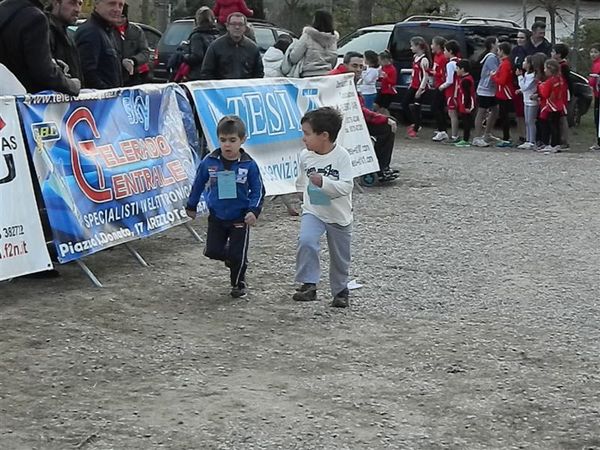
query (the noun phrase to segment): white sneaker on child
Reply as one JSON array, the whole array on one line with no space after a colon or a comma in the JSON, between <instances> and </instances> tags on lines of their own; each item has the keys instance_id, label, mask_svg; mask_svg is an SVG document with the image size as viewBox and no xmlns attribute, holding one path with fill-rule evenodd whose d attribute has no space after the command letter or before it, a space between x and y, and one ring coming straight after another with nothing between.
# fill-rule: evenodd
<instances>
[{"instance_id":1,"label":"white sneaker on child","mask_svg":"<svg viewBox=\"0 0 600 450\"><path fill-rule=\"evenodd\" d=\"M482 137L477 137L473 139L472 144L473 145L477 147L489 147L489 143L485 141L486 140Z\"/></svg>"},{"instance_id":2,"label":"white sneaker on child","mask_svg":"<svg viewBox=\"0 0 600 450\"><path fill-rule=\"evenodd\" d=\"M535 144L528 142L524 142L517 147L518 149L529 150L533 149L535 146Z\"/></svg>"},{"instance_id":3,"label":"white sneaker on child","mask_svg":"<svg viewBox=\"0 0 600 450\"><path fill-rule=\"evenodd\" d=\"M447 132L443 131L438 131L432 139L433 141L438 142L440 142L449 139Z\"/></svg>"}]
</instances>

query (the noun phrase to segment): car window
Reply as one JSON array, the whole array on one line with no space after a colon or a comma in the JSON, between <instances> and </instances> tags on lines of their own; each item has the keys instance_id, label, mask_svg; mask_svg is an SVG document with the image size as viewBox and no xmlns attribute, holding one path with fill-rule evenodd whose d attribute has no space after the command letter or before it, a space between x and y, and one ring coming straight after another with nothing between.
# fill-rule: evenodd
<instances>
[{"instance_id":1,"label":"car window","mask_svg":"<svg viewBox=\"0 0 600 450\"><path fill-rule=\"evenodd\" d=\"M275 37L272 30L269 28L258 27L254 27L253 29L255 33L256 41L257 45L261 51L265 51L275 43Z\"/></svg>"},{"instance_id":2,"label":"car window","mask_svg":"<svg viewBox=\"0 0 600 450\"><path fill-rule=\"evenodd\" d=\"M410 39L416 36L421 36L430 44L434 36L441 36L448 40L457 40L461 47L461 51L465 52L461 29L448 27L433 27L428 24L424 24L424 26L396 26L390 39L389 48L392 55L395 60L412 60L412 53L410 49Z\"/></svg>"},{"instance_id":3,"label":"car window","mask_svg":"<svg viewBox=\"0 0 600 450\"><path fill-rule=\"evenodd\" d=\"M175 22L170 24L167 30L163 36L163 43L168 46L178 46L182 41L187 40L192 31L194 26L193 22Z\"/></svg>"},{"instance_id":4,"label":"car window","mask_svg":"<svg viewBox=\"0 0 600 450\"><path fill-rule=\"evenodd\" d=\"M144 28L143 29L144 33L148 43L148 46L153 49L155 49L161 37L161 35L155 31L150 29Z\"/></svg>"},{"instance_id":5,"label":"car window","mask_svg":"<svg viewBox=\"0 0 600 450\"><path fill-rule=\"evenodd\" d=\"M342 56L349 51L356 51L363 54L366 50L371 50L379 53L386 49L392 31L359 30L340 40L338 47L338 55Z\"/></svg>"}]
</instances>

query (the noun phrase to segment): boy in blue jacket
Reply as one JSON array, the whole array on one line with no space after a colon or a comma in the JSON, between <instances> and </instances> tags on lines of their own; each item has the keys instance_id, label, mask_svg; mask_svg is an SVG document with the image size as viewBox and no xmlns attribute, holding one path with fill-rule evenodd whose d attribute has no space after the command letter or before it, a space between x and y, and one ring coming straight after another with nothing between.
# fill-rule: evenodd
<instances>
[{"instance_id":1,"label":"boy in blue jacket","mask_svg":"<svg viewBox=\"0 0 600 450\"><path fill-rule=\"evenodd\" d=\"M233 298L247 297L245 275L247 267L247 254L249 242L249 227L255 224L262 208L265 192L258 166L254 160L241 148L246 139L246 128L242 120L236 116L225 116L218 123L217 131L220 147L205 157L199 166L186 208L186 214L194 220L200 195L204 192L209 211L206 248L204 254L209 258L223 261L230 268L231 294Z\"/></svg>"}]
</instances>

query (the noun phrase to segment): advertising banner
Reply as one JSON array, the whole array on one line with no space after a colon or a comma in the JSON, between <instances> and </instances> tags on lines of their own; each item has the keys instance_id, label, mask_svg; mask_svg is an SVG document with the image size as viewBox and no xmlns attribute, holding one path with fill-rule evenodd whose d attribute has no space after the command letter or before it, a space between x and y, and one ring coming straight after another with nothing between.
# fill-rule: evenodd
<instances>
[{"instance_id":1,"label":"advertising banner","mask_svg":"<svg viewBox=\"0 0 600 450\"><path fill-rule=\"evenodd\" d=\"M356 177L378 171L379 167L354 85L353 74L298 79L276 78L240 80L200 81L185 83L192 95L210 150L218 147L216 128L218 121L225 115L239 115L247 126L248 141L243 146L258 163L268 196L295 192L295 181L298 175L298 154L303 148L300 119L308 111L324 106L337 107L344 114L344 122L338 141L350 154Z\"/></svg>"},{"instance_id":2,"label":"advertising banner","mask_svg":"<svg viewBox=\"0 0 600 450\"><path fill-rule=\"evenodd\" d=\"M128 89L118 89L85 93L76 98L66 97L60 94L27 96L18 102L24 129L50 221L59 261L65 263L125 242L157 233L187 221L184 209L195 175L195 165L191 140L197 138L188 135L190 118L193 114L181 86L170 85L146 85Z\"/></svg>"},{"instance_id":3,"label":"advertising banner","mask_svg":"<svg viewBox=\"0 0 600 450\"><path fill-rule=\"evenodd\" d=\"M0 258L0 280L3 280L52 268L42 229L32 183L25 146L21 134L20 123L18 117L14 97L0 97Z\"/></svg>"}]
</instances>

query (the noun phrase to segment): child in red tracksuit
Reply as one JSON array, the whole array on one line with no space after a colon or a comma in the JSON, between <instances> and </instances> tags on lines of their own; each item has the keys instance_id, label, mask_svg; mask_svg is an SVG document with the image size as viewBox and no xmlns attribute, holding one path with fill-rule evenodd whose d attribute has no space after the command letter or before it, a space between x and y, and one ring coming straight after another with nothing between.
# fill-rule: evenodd
<instances>
[{"instance_id":1,"label":"child in red tracksuit","mask_svg":"<svg viewBox=\"0 0 600 450\"><path fill-rule=\"evenodd\" d=\"M472 112L475 107L475 81L470 73L471 67L469 60L463 59L457 63L455 87L455 100L459 116L462 120L463 124L463 139L453 145L457 147L470 147L470 135L473 124Z\"/></svg>"},{"instance_id":2,"label":"child in red tracksuit","mask_svg":"<svg viewBox=\"0 0 600 450\"><path fill-rule=\"evenodd\" d=\"M420 36L416 36L410 39L410 48L413 53L412 76L409 88L406 92L402 104L404 114L408 117L411 124L407 129L407 134L409 138L416 138L417 134L421 127L421 98L428 88L428 82L431 58L429 44Z\"/></svg>"},{"instance_id":3,"label":"child in red tracksuit","mask_svg":"<svg viewBox=\"0 0 600 450\"><path fill-rule=\"evenodd\" d=\"M545 146L539 149L538 152L549 153L555 153L560 150L561 136L560 119L567 113L568 93L567 85L561 75L559 63L555 60L549 58L544 65L546 80L540 84L538 89L540 102L540 121L542 129L542 140Z\"/></svg>"},{"instance_id":4,"label":"child in red tracksuit","mask_svg":"<svg viewBox=\"0 0 600 450\"><path fill-rule=\"evenodd\" d=\"M551 57L559 62L561 75L568 88L567 109L572 97L573 86L570 80L570 72L571 72L567 57L569 53L569 47L564 44L561 43L553 45L551 52ZM561 117L560 127L561 125L561 144L562 148L569 148L569 129L567 117L566 115Z\"/></svg>"},{"instance_id":5,"label":"child in red tracksuit","mask_svg":"<svg viewBox=\"0 0 600 450\"><path fill-rule=\"evenodd\" d=\"M595 129L595 134L597 141L589 150L600 151L600 139L599 135L600 131L599 127L600 127L600 85L600 43L593 43L590 48L590 57L592 61L592 67L589 76L589 83L592 88L594 95L594 107Z\"/></svg>"},{"instance_id":6,"label":"child in red tracksuit","mask_svg":"<svg viewBox=\"0 0 600 450\"><path fill-rule=\"evenodd\" d=\"M433 80L433 89L432 110L436 119L437 131L431 140L439 142L448 139L446 124L445 105L446 101L443 90L439 90L446 80L446 65L448 61L445 55L445 49L446 39L440 36L437 36L432 39L431 48L433 59L433 66L432 70Z\"/></svg>"},{"instance_id":7,"label":"child in red tracksuit","mask_svg":"<svg viewBox=\"0 0 600 450\"><path fill-rule=\"evenodd\" d=\"M392 57L390 53L386 51L384 51L379 54L380 74L379 79L380 85L380 89L375 101L378 108L378 112L385 115L390 116L389 110L389 106L397 92L395 87L397 82L397 71L392 62Z\"/></svg>"},{"instance_id":8,"label":"child in red tracksuit","mask_svg":"<svg viewBox=\"0 0 600 450\"><path fill-rule=\"evenodd\" d=\"M244 0L216 0L213 10L214 14L218 21L221 25L225 25L227 21L228 16L233 13L237 12L241 13L247 17L251 17L254 13L252 9L249 9Z\"/></svg>"},{"instance_id":9,"label":"child in red tracksuit","mask_svg":"<svg viewBox=\"0 0 600 450\"><path fill-rule=\"evenodd\" d=\"M499 105L499 116L502 124L503 132L503 140L496 145L498 147L511 147L510 134L510 112L515 94L514 78L510 56L512 48L510 43L506 42L501 42L498 47L498 55L501 61L498 70L493 73L491 78L497 85L496 95Z\"/></svg>"}]
</instances>

